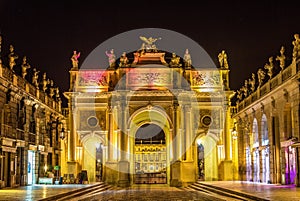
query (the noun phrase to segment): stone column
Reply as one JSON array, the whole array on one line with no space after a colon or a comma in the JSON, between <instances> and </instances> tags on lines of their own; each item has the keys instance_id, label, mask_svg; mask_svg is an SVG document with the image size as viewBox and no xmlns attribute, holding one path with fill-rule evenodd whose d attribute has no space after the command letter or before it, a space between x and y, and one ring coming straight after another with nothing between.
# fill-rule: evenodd
<instances>
[{"instance_id":1,"label":"stone column","mask_svg":"<svg viewBox=\"0 0 300 201\"><path fill-rule=\"evenodd\" d=\"M179 108L178 102L177 102L173 104L173 143L172 141L173 147L173 155L174 161L178 160L180 158L179 151L180 150L178 146L179 125L179 121L178 106Z\"/></svg>"},{"instance_id":2,"label":"stone column","mask_svg":"<svg viewBox=\"0 0 300 201\"><path fill-rule=\"evenodd\" d=\"M225 117L224 134L224 138L225 154L225 160L231 160L230 152L231 146L231 139L230 126L230 122L231 116L229 107L225 106L224 108L226 117Z\"/></svg>"},{"instance_id":3,"label":"stone column","mask_svg":"<svg viewBox=\"0 0 300 201\"><path fill-rule=\"evenodd\" d=\"M192 144L191 140L192 136L191 127L191 107L190 105L186 105L185 108L185 140L185 147L186 157L186 161L192 161L192 149L191 144Z\"/></svg>"},{"instance_id":4,"label":"stone column","mask_svg":"<svg viewBox=\"0 0 300 201\"><path fill-rule=\"evenodd\" d=\"M62 170L62 172L66 171L66 173L71 174L77 175L78 168L77 163L75 160L76 146L77 133L76 128L76 112L74 104L74 99L76 94L73 92L65 92L64 95L67 99L68 97L68 107L69 111L68 118L68 130L69 128L68 135L68 145L67 170Z\"/></svg>"},{"instance_id":5,"label":"stone column","mask_svg":"<svg viewBox=\"0 0 300 201\"><path fill-rule=\"evenodd\" d=\"M68 161L71 162L75 161L75 157L76 137L76 127L74 122L75 118L74 119L75 113L73 105L74 104L72 99L69 99L69 124L70 132L68 138Z\"/></svg>"},{"instance_id":6,"label":"stone column","mask_svg":"<svg viewBox=\"0 0 300 201\"><path fill-rule=\"evenodd\" d=\"M120 148L121 154L120 152L119 171L119 177L118 186L122 187L126 187L130 185L129 176L129 163L127 155L128 155L128 144L127 125L126 127L127 119L127 111L128 109L126 103L126 97L124 94L121 100L121 109L120 113L121 117L120 126L121 130L120 135Z\"/></svg>"},{"instance_id":7,"label":"stone column","mask_svg":"<svg viewBox=\"0 0 300 201\"><path fill-rule=\"evenodd\" d=\"M114 130L113 125L113 121L112 106L109 105L107 109L108 115L108 144L107 142L108 150L108 161L112 161L113 159L113 148L114 144L113 137Z\"/></svg>"}]
</instances>

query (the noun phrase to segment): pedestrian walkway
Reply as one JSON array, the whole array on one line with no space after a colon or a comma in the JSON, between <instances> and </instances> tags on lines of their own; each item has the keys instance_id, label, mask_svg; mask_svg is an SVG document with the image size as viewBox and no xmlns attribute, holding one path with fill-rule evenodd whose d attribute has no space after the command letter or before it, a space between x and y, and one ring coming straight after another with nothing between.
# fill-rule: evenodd
<instances>
[{"instance_id":1,"label":"pedestrian walkway","mask_svg":"<svg viewBox=\"0 0 300 201\"><path fill-rule=\"evenodd\" d=\"M236 181L207 181L203 182L201 181L200 183L232 190L252 195L261 198L274 201L300 201L300 187L296 187L295 185L289 185L269 184L265 184L252 182Z\"/></svg>"},{"instance_id":2,"label":"pedestrian walkway","mask_svg":"<svg viewBox=\"0 0 300 201\"><path fill-rule=\"evenodd\" d=\"M23 186L15 188L8 188L0 189L0 201L35 201L52 196L63 193L71 191L89 187L96 184L71 184L55 185L35 184L37 185L27 186Z\"/></svg>"},{"instance_id":3,"label":"pedestrian walkway","mask_svg":"<svg viewBox=\"0 0 300 201\"><path fill-rule=\"evenodd\" d=\"M273 201L300 201L300 187L295 187L295 185L287 185L267 184L255 183L251 182L231 181L201 181L200 183L225 189L228 189L262 198ZM10 188L0 189L0 201L36 201L44 198L63 193L84 188L87 188L98 184L97 182L92 184L74 184L52 185L41 185L23 186L16 188ZM180 192L180 191L166 185L133 185L130 189L126 194L132 196L132 193L140 193L141 195L146 192L148 197L151 198L151 196L161 196L164 194L159 191L160 190L165 193L165 195L170 197L179 195L182 197L184 192ZM109 190L103 194L110 198L112 201L114 196L118 197L118 193L122 192L122 189L117 190L119 191ZM124 188L123 191L127 191ZM189 194L184 196L190 196ZM198 198L193 200L199 200Z\"/></svg>"}]
</instances>

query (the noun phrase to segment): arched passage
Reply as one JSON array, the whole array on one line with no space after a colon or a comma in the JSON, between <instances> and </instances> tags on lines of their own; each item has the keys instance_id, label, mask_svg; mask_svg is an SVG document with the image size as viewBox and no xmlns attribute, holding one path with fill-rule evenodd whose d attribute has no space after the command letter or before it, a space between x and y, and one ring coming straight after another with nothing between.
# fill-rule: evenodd
<instances>
[{"instance_id":1,"label":"arched passage","mask_svg":"<svg viewBox=\"0 0 300 201\"><path fill-rule=\"evenodd\" d=\"M165 134L161 127L153 123L146 123L141 126L137 131L135 137L135 155L134 159L135 163L135 172L134 183L139 184L151 184L166 183L167 179L166 174L167 161L166 160L166 145Z\"/></svg>"},{"instance_id":2,"label":"arched passage","mask_svg":"<svg viewBox=\"0 0 300 201\"><path fill-rule=\"evenodd\" d=\"M82 142L84 149L83 153L77 153L76 155L80 157L82 156L82 158L76 158L77 162L82 160L82 169L84 173L85 171L87 172L83 174L86 174L87 178L83 178L84 179L90 181L88 182L93 182L100 181L103 179L103 175L104 157L106 153L105 151L106 149L104 139L97 135L95 135L89 134L91 135L86 135L83 139L82 137ZM82 152L82 150L77 150L77 152ZM83 176L85 177L85 175L81 175Z\"/></svg>"},{"instance_id":3,"label":"arched passage","mask_svg":"<svg viewBox=\"0 0 300 201\"><path fill-rule=\"evenodd\" d=\"M132 154L130 158L131 163L131 179L132 183L152 184L159 183L168 183L168 179L170 175L170 171L169 164L172 157L171 138L172 140L172 131L169 117L162 108L150 106L138 110L134 113L132 115L129 122L130 127L129 131L130 139L130 149Z\"/></svg>"},{"instance_id":4,"label":"arched passage","mask_svg":"<svg viewBox=\"0 0 300 201\"><path fill-rule=\"evenodd\" d=\"M212 137L207 134L207 135L203 136L199 136L196 140L195 147L196 145L196 149L195 159L197 162L198 166L197 170L198 174L198 179L207 181L218 180L218 169L217 150L217 146L216 141Z\"/></svg>"}]
</instances>

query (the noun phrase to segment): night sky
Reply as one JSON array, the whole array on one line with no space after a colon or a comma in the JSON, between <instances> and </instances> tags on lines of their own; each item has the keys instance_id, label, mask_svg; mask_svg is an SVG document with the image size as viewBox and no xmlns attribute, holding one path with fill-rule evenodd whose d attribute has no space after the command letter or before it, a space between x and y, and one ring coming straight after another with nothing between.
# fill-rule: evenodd
<instances>
[{"instance_id":1,"label":"night sky","mask_svg":"<svg viewBox=\"0 0 300 201\"><path fill-rule=\"evenodd\" d=\"M192 39L205 49L218 66L217 55L223 49L227 52L230 69L230 85L233 90L239 89L243 84L245 79L250 78L252 72L257 72L258 68L263 68L269 57L279 55L280 46L285 45L287 60L291 59L293 35L300 32L300 3L293 3L289 1L206 1L198 1L199 5L186 1L137 1L129 3L125 1L121 2L115 1L83 1L32 1L0 0L0 29L3 40L2 49L2 57L5 64L11 43L19 57L16 65L21 65L23 56L27 56L28 61L32 67L29 71L36 68L42 72L47 72L47 76L54 81L55 85L59 86L61 91L67 91L69 86L69 70L71 66L70 58L74 49L81 52L79 66L93 49L106 40L118 34L135 29L146 28L162 28L178 32ZM277 61L273 62L278 66Z\"/></svg>"}]
</instances>

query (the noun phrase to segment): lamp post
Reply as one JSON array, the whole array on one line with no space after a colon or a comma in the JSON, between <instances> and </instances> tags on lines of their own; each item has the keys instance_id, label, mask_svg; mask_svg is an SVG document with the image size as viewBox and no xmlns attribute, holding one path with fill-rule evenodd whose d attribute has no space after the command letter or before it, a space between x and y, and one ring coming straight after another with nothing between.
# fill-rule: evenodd
<instances>
[{"instance_id":1,"label":"lamp post","mask_svg":"<svg viewBox=\"0 0 300 201\"><path fill-rule=\"evenodd\" d=\"M231 128L232 144L232 154L233 168L232 166L233 170L233 179L234 181L236 177L235 174L238 166L238 162L237 157L238 159L237 150L237 143L238 133L236 127L236 122L234 122L234 125L232 129Z\"/></svg>"},{"instance_id":2,"label":"lamp post","mask_svg":"<svg viewBox=\"0 0 300 201\"><path fill-rule=\"evenodd\" d=\"M63 140L65 139L65 130L63 126L62 127L60 133L60 139Z\"/></svg>"}]
</instances>

